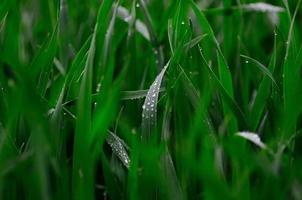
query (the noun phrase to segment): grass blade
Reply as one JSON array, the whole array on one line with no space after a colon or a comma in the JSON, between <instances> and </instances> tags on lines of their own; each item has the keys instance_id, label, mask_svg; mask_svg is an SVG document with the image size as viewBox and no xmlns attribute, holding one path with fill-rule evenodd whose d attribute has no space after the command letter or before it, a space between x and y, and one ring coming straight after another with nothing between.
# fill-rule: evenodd
<instances>
[{"instance_id":1,"label":"grass blade","mask_svg":"<svg viewBox=\"0 0 302 200\"><path fill-rule=\"evenodd\" d=\"M147 140L151 137L151 133L153 129L156 125L157 115L157 103L160 89L162 80L164 76L165 72L169 65L169 61L156 78L154 82L152 84L149 89L142 108L143 108L142 117L142 138L147 139Z\"/></svg>"},{"instance_id":2,"label":"grass blade","mask_svg":"<svg viewBox=\"0 0 302 200\"><path fill-rule=\"evenodd\" d=\"M79 95L79 100L77 106L77 119L75 136L74 141L73 163L72 182L73 188L72 186L73 198L76 199L94 199L94 180L93 173L94 169L93 165L94 159L86 155L90 155L91 135L91 104L92 84L92 80L93 62L95 53L95 49L96 31L98 27L98 23L96 23L88 52L87 58L84 70L83 78L81 84Z\"/></svg>"},{"instance_id":3,"label":"grass blade","mask_svg":"<svg viewBox=\"0 0 302 200\"><path fill-rule=\"evenodd\" d=\"M252 130L255 131L260 121L261 116L262 116L265 104L266 101L269 96L270 92L271 83L272 81L269 76L265 76L262 80L260 84L259 88L257 92L257 95L254 102L253 103L252 108L250 114L249 121L251 125ZM275 68L276 62L276 56L277 52L276 45L276 38L275 38L273 54L271 57L271 59L269 65L269 69L271 73L273 73Z\"/></svg>"},{"instance_id":4,"label":"grass blade","mask_svg":"<svg viewBox=\"0 0 302 200\"><path fill-rule=\"evenodd\" d=\"M265 75L269 77L274 85L278 88L278 86L272 74L267 67L266 68L263 64L256 60L248 56L244 55L239 55L244 58L249 62L251 62L255 64L255 67L256 65L258 69L262 71Z\"/></svg>"},{"instance_id":5,"label":"grass blade","mask_svg":"<svg viewBox=\"0 0 302 200\"><path fill-rule=\"evenodd\" d=\"M111 147L114 154L119 158L126 168L129 168L130 166L130 159L126 150L123 144L124 142L118 136L111 132L110 131L107 137L106 136L106 141L110 146Z\"/></svg>"}]
</instances>

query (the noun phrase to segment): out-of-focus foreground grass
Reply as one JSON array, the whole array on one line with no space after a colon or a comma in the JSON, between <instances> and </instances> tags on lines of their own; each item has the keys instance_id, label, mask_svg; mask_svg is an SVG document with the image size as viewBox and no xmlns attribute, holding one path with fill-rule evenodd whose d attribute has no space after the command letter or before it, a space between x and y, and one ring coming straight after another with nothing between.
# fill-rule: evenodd
<instances>
[{"instance_id":1,"label":"out-of-focus foreground grass","mask_svg":"<svg viewBox=\"0 0 302 200\"><path fill-rule=\"evenodd\" d=\"M0 0L0 199L6 200L23 199L80 199L297 199L302 199L302 114L302 49L301 43L302 11L300 0L292 1L283 0L260 2L253 0L199 0L86 0Z\"/></svg>"}]
</instances>

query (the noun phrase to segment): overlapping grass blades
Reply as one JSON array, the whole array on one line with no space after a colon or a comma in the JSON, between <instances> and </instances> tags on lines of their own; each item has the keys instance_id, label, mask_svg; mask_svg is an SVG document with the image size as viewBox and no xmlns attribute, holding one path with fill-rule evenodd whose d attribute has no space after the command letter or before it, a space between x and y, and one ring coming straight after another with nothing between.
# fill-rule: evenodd
<instances>
[{"instance_id":1,"label":"overlapping grass blades","mask_svg":"<svg viewBox=\"0 0 302 200\"><path fill-rule=\"evenodd\" d=\"M275 35L274 44L274 48L273 53L270 60L269 66L268 68L270 76L268 75L263 78L259 86L255 100L252 102L252 106L251 111L249 117L249 122L251 125L251 130L256 131L259 122L264 110L266 100L267 100L271 91L270 89L272 85L272 82L276 84L276 82L272 76L272 74L274 71L276 63L276 56L277 52L276 41L276 37ZM268 70L263 66L260 68L265 68L264 71ZM257 61L256 64L258 63Z\"/></svg>"},{"instance_id":2,"label":"overlapping grass blades","mask_svg":"<svg viewBox=\"0 0 302 200\"><path fill-rule=\"evenodd\" d=\"M229 116L230 124L229 133L233 133L238 129L237 124L237 119L230 113L230 109L232 110L233 114L238 113L236 114L241 115L243 121L245 118L243 114L240 110L238 106L234 106L236 104L233 99L234 97L233 93L232 76L219 44L209 23L206 18L193 1L189 1L190 4L192 9L198 20L199 25L202 27L204 32L209 35L210 38L216 47L217 49L218 64L219 70L220 75L219 73L220 80L217 78L216 80L216 76L213 70L212 71L210 66L208 68L214 77L214 81L219 80L219 85L221 85L220 89L225 90L221 93L224 94L228 94L226 95L228 96L223 98L224 109L224 113L228 116ZM233 106L228 105L230 101L229 100L233 101ZM244 123L240 123L246 125L245 121ZM202 54L201 49L200 47L200 51ZM205 65L209 66L208 64ZM224 99L227 98L228 100ZM204 61L206 61L205 58Z\"/></svg>"},{"instance_id":3,"label":"overlapping grass blades","mask_svg":"<svg viewBox=\"0 0 302 200\"><path fill-rule=\"evenodd\" d=\"M94 168L94 157L90 153L90 146L92 141L91 130L91 110L92 78L93 66L94 60L96 40L96 32L98 28L98 21L96 23L90 44L87 57L80 89L79 94L79 101L77 105L77 121L74 142L72 178L73 186L72 190L74 199L94 199L94 180L93 176Z\"/></svg>"}]
</instances>

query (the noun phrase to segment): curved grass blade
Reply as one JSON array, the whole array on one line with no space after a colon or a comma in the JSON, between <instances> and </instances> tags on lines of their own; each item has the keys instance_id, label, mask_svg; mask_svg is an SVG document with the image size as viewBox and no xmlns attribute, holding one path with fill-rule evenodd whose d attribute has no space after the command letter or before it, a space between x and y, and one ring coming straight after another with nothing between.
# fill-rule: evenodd
<instances>
[{"instance_id":1,"label":"curved grass blade","mask_svg":"<svg viewBox=\"0 0 302 200\"><path fill-rule=\"evenodd\" d=\"M222 84L221 82L214 72L209 64L206 60L200 48L200 51L199 51L203 61L206 65L210 75L213 79L214 83L221 93L222 97L226 103L231 109L234 115L236 115L239 123L244 127L247 128L248 126L244 115L237 103L234 100L229 94Z\"/></svg>"},{"instance_id":2,"label":"curved grass blade","mask_svg":"<svg viewBox=\"0 0 302 200\"><path fill-rule=\"evenodd\" d=\"M275 86L278 88L278 86L272 74L267 67L266 68L263 64L256 60L248 56L244 55L239 55L244 58L249 62L251 62L255 64L255 67L256 65L258 69L262 71L265 75L269 77Z\"/></svg>"},{"instance_id":3,"label":"curved grass blade","mask_svg":"<svg viewBox=\"0 0 302 200\"><path fill-rule=\"evenodd\" d=\"M137 90L135 91L121 91L120 94L121 92L120 100L134 100L144 98L147 96L148 90ZM79 99L77 98L68 101L64 103L63 102L63 106L73 105ZM97 93L92 95L92 103L96 103L99 94ZM165 88L160 88L159 92L164 92L165 90Z\"/></svg>"},{"instance_id":4,"label":"curved grass blade","mask_svg":"<svg viewBox=\"0 0 302 200\"><path fill-rule=\"evenodd\" d=\"M288 12L289 17L289 21L290 25L286 45L287 45L286 50L286 54L284 59L283 70L283 77L284 75L283 84L284 106L284 128L283 133L289 135L294 133L296 127L297 119L300 113L300 107L302 99L301 80L301 67L298 63L296 59L297 59L299 55L297 53L296 47L299 45L295 39L295 30L294 28L295 22L299 8L300 8L301 0L299 0L296 5L295 11L293 17L291 18Z\"/></svg>"},{"instance_id":5,"label":"curved grass blade","mask_svg":"<svg viewBox=\"0 0 302 200\"><path fill-rule=\"evenodd\" d=\"M87 59L87 53L89 49L89 47L91 43L91 36L89 36L76 55L72 63L70 69L69 67L66 79L66 86L70 86L71 83L76 80L79 80L81 76L83 73L83 68L85 64L85 60Z\"/></svg>"},{"instance_id":6,"label":"curved grass blade","mask_svg":"<svg viewBox=\"0 0 302 200\"><path fill-rule=\"evenodd\" d=\"M104 65L105 65L109 64L107 62L108 56L111 51L110 52L111 45L111 41L113 36L115 21L116 23L117 9L118 11L119 0L118 2L114 4L113 9L113 15L110 21L109 26L106 33L104 43L103 57L103 61Z\"/></svg>"},{"instance_id":7,"label":"curved grass blade","mask_svg":"<svg viewBox=\"0 0 302 200\"><path fill-rule=\"evenodd\" d=\"M210 38L215 45L217 50L218 64L220 74L219 79L217 77L212 69L209 66L208 68L213 75L215 75L215 79L217 78L218 84L221 89L222 86L224 92L226 93L225 97L229 97L227 98L223 98L224 103L223 107L225 115L229 116L229 109L226 101L227 101L228 98L229 103L233 101L234 103L234 100L230 101L229 100L234 98L233 93L232 76L229 69L226 59L224 57L218 41L215 36L213 30L210 25L208 21L204 15L198 8L196 4L191 0L190 1L191 7L197 18L199 24L203 29L205 33L209 35ZM237 119L231 115L230 118L230 122L231 126L230 127L229 132L233 132L237 131ZM236 112L238 114L242 116L244 116L243 115L238 106L234 106L237 103L233 104L233 109L237 107ZM204 61L206 61L205 58ZM201 51L200 52L202 55Z\"/></svg>"},{"instance_id":8,"label":"curved grass blade","mask_svg":"<svg viewBox=\"0 0 302 200\"><path fill-rule=\"evenodd\" d=\"M42 95L43 97L47 87L48 75L49 77L51 67L56 54L58 45L57 43L58 23L57 23L53 32L51 36L44 43L41 48L38 52L33 61L31 65L32 73L31 72L32 79L36 79L38 75L39 77L38 88Z\"/></svg>"},{"instance_id":9,"label":"curved grass blade","mask_svg":"<svg viewBox=\"0 0 302 200\"><path fill-rule=\"evenodd\" d=\"M194 38L190 41L185 44L185 48L186 47L190 49L197 45L201 41L208 35L206 34L202 34L204 35L200 35Z\"/></svg>"},{"instance_id":10,"label":"curved grass blade","mask_svg":"<svg viewBox=\"0 0 302 200\"><path fill-rule=\"evenodd\" d=\"M262 116L265 104L266 101L269 96L270 92L271 82L272 82L268 76L265 76L262 80L259 87L255 100L253 103L251 111L249 118L249 122L251 125L252 130L255 131L257 128L260 121L261 116ZM269 69L271 73L273 73L275 68L276 62L276 55L277 51L276 46L276 38L275 36L274 45L274 51L269 64Z\"/></svg>"},{"instance_id":11,"label":"curved grass blade","mask_svg":"<svg viewBox=\"0 0 302 200\"><path fill-rule=\"evenodd\" d=\"M151 135L152 129L156 126L157 114L157 104L161 83L165 72L169 65L169 61L156 78L152 85L151 85L146 97L142 109L143 107L142 118L142 138L147 139L149 139Z\"/></svg>"},{"instance_id":12,"label":"curved grass blade","mask_svg":"<svg viewBox=\"0 0 302 200\"><path fill-rule=\"evenodd\" d=\"M122 91L121 94L121 100L130 100L139 99L143 98L147 96L148 90L138 90L136 91ZM164 89L163 87L159 89L159 92L163 92L165 91L165 87Z\"/></svg>"},{"instance_id":13,"label":"curved grass blade","mask_svg":"<svg viewBox=\"0 0 302 200\"><path fill-rule=\"evenodd\" d=\"M227 64L226 63L222 54L217 52L218 65L219 73L220 80L222 85L226 90L229 96L233 98L234 96L233 86L231 73ZM229 133L233 133L237 131L238 127L236 119L233 115L231 111L231 109L223 99L223 107L224 115L231 120L229 122L228 131Z\"/></svg>"},{"instance_id":14,"label":"curved grass blade","mask_svg":"<svg viewBox=\"0 0 302 200\"><path fill-rule=\"evenodd\" d=\"M119 158L124 165L125 167L129 169L130 165L130 159L126 150L123 144L125 142L116 135L110 131L106 138L106 141L112 149L113 153Z\"/></svg>"}]
</instances>

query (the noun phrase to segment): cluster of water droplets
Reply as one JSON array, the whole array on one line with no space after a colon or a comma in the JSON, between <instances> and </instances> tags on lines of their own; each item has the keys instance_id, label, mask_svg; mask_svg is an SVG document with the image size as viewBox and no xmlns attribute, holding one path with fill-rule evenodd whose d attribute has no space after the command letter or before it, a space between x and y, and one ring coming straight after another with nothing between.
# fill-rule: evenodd
<instances>
[{"instance_id":1,"label":"cluster of water droplets","mask_svg":"<svg viewBox=\"0 0 302 200\"><path fill-rule=\"evenodd\" d=\"M125 167L129 168L130 166L130 159L124 146L122 140L112 133L109 133L106 139L106 141L109 145L111 148L113 152L122 162L125 166Z\"/></svg>"}]
</instances>

